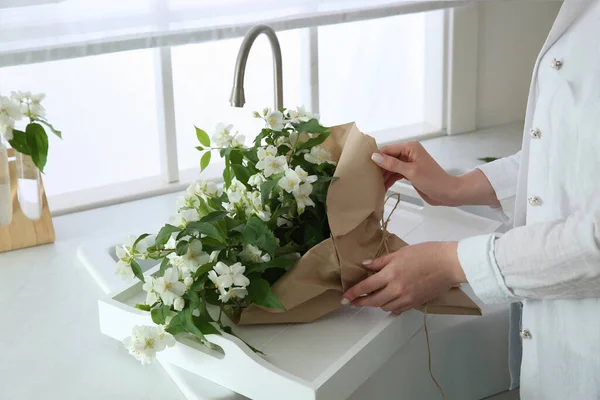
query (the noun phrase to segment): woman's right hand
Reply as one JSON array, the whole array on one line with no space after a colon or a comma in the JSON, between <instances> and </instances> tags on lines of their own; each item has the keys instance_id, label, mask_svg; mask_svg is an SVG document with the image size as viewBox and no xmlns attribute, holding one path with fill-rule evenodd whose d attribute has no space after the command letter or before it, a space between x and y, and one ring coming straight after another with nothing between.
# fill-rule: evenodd
<instances>
[{"instance_id":1,"label":"woman's right hand","mask_svg":"<svg viewBox=\"0 0 600 400\"><path fill-rule=\"evenodd\" d=\"M383 147L379 153L374 153L372 158L384 171L384 182L387 191L397 180L407 178L425 201L431 205L443 206L478 205L500 206L494 190L482 171L476 169L462 176L454 176L446 172L431 156L419 142L408 142L395 144Z\"/></svg>"}]
</instances>

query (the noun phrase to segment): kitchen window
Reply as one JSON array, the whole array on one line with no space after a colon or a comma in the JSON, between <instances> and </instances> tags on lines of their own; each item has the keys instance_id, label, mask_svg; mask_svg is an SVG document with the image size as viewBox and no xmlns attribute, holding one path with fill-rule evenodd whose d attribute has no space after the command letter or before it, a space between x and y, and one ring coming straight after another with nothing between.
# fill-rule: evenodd
<instances>
[{"instance_id":1,"label":"kitchen window","mask_svg":"<svg viewBox=\"0 0 600 400\"><path fill-rule=\"evenodd\" d=\"M110 0L114 8L96 4L90 22L73 17L93 7L81 0L35 1L41 5L4 9L0 0L0 19L4 23L4 39L0 39L0 94L19 89L47 93L45 104L50 118L64 133L64 141L51 138L49 160L44 178L51 209L57 214L180 190L199 175L194 124L211 133L218 122L230 122L249 137L260 129L260 121L252 119L251 112L273 104L272 58L267 39L259 36L250 53L246 74L246 107L237 110L229 105L235 59L247 25L263 20L277 30L283 53L284 106L304 105L322 115L322 123L329 125L355 120L360 129L382 142L444 134L447 12L431 1L425 13L398 7L398 2L380 0L361 14L350 7L369 2L309 1L272 2L267 0L204 2L166 0L121 2ZM51 32L69 27L79 32L86 47L63 32L52 39ZM204 173L207 178L217 178L218 163ZM201 7L210 7L212 14L213 18L205 18ZM54 13L56 24L49 23L45 11ZM32 15L22 27L18 20L25 15ZM210 31L210 24L215 25L211 38L200 35ZM229 23L239 20L240 33ZM264 18L253 14L262 9ZM197 24L205 24L207 29L199 30ZM303 10L312 3L314 10ZM59 13L61 7L71 13ZM299 15L312 15L303 20Z\"/></svg>"}]
</instances>

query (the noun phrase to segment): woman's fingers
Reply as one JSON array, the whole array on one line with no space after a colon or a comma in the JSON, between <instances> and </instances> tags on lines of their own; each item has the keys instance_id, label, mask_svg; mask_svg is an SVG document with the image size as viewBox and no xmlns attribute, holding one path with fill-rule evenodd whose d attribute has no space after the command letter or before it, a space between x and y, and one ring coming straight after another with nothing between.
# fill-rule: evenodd
<instances>
[{"instance_id":1,"label":"woman's fingers","mask_svg":"<svg viewBox=\"0 0 600 400\"><path fill-rule=\"evenodd\" d=\"M391 156L379 153L374 153L372 156L372 160L379 166L383 169L407 177L410 172L411 168L410 163L407 163Z\"/></svg>"},{"instance_id":2,"label":"woman's fingers","mask_svg":"<svg viewBox=\"0 0 600 400\"><path fill-rule=\"evenodd\" d=\"M382 274L378 273L373 275L362 281L346 291L343 296L342 304L348 304L353 301L359 296L371 293L377 290L382 288L387 285L387 278Z\"/></svg>"},{"instance_id":3,"label":"woman's fingers","mask_svg":"<svg viewBox=\"0 0 600 400\"><path fill-rule=\"evenodd\" d=\"M384 311L389 312L395 313L394 314L398 315L403 312L415 308L407 298L399 297L379 307Z\"/></svg>"},{"instance_id":4,"label":"woman's fingers","mask_svg":"<svg viewBox=\"0 0 600 400\"><path fill-rule=\"evenodd\" d=\"M387 285L386 287L369 295L359 297L352 302L352 306L364 307L380 307L394 300L395 298L395 293Z\"/></svg>"}]
</instances>

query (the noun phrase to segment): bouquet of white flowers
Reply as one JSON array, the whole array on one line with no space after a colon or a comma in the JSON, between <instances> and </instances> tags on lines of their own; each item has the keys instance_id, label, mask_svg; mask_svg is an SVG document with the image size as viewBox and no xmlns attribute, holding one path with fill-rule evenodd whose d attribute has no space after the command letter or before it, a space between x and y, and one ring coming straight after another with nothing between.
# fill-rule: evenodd
<instances>
[{"instance_id":1,"label":"bouquet of white flowers","mask_svg":"<svg viewBox=\"0 0 600 400\"><path fill-rule=\"evenodd\" d=\"M191 333L210 346L204 335L218 333L215 324L225 331L232 331L221 322L222 311L235 320L250 303L269 308L285 309L271 290L271 286L310 249L330 236L325 204L330 183L334 180L335 163L328 152L321 145L330 135L329 130L318 123L317 117L299 108L295 110L266 110L253 116L266 120L266 126L255 139L252 147L243 147L245 137L233 132L232 126L219 125L211 139L205 131L195 128L200 145L202 171L209 164L212 151L218 151L225 162L222 187L213 182L195 181L178 200L178 213L154 236L145 234L116 249L118 257L117 273L126 278L135 276L144 283L143 288L147 293L145 304L138 304L137 308L150 311L154 322L159 325L166 325L166 334ZM153 259L161 262L159 272L154 276L144 276L138 260ZM129 350L141 359L148 357L131 338L127 340ZM221 311L215 321L207 309L208 305L218 306Z\"/></svg>"}]
</instances>

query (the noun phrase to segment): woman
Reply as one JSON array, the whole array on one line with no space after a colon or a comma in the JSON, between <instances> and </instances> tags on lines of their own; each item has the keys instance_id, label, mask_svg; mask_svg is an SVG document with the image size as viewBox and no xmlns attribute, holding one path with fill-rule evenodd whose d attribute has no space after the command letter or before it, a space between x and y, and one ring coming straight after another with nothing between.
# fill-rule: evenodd
<instances>
[{"instance_id":1,"label":"woman","mask_svg":"<svg viewBox=\"0 0 600 400\"><path fill-rule=\"evenodd\" d=\"M460 177L448 175L418 143L397 144L384 148L372 158L383 170L387 189L398 179L408 179L429 204L449 206L470 205L490 205L514 220L515 228L502 236L490 235L469 238L458 242L435 242L412 245L376 260L365 260L365 267L378 272L347 291L342 302L362 306L372 306L396 313L401 313L434 298L454 285L468 282L481 300L487 303L522 302L523 308L521 336L523 349L521 369L521 398L526 399L600 399L600 175L600 10L600 0L566 0L536 63L529 98L522 151L514 155L483 166Z\"/></svg>"}]
</instances>

